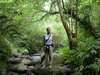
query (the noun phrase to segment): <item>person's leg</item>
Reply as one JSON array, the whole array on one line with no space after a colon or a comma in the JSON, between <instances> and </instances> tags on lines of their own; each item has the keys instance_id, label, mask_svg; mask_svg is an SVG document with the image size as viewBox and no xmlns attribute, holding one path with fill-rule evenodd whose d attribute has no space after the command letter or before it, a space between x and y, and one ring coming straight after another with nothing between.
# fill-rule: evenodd
<instances>
[{"instance_id":1,"label":"person's leg","mask_svg":"<svg viewBox=\"0 0 100 75\"><path fill-rule=\"evenodd\" d=\"M45 61L46 57L46 48L45 46L44 51L43 60L41 61Z\"/></svg>"},{"instance_id":2,"label":"person's leg","mask_svg":"<svg viewBox=\"0 0 100 75\"><path fill-rule=\"evenodd\" d=\"M42 61L41 66L46 67L47 63L47 59L48 61L47 56L47 48L45 46L44 53L43 59L44 58Z\"/></svg>"},{"instance_id":3,"label":"person's leg","mask_svg":"<svg viewBox=\"0 0 100 75\"><path fill-rule=\"evenodd\" d=\"M52 58L53 48L51 46L49 49L49 65L51 69L52 62Z\"/></svg>"},{"instance_id":4,"label":"person's leg","mask_svg":"<svg viewBox=\"0 0 100 75\"><path fill-rule=\"evenodd\" d=\"M47 66L48 66L50 61L49 60L49 47L47 50Z\"/></svg>"},{"instance_id":5,"label":"person's leg","mask_svg":"<svg viewBox=\"0 0 100 75\"><path fill-rule=\"evenodd\" d=\"M48 48L46 48L45 59L45 65L47 66L49 61L48 60Z\"/></svg>"}]
</instances>

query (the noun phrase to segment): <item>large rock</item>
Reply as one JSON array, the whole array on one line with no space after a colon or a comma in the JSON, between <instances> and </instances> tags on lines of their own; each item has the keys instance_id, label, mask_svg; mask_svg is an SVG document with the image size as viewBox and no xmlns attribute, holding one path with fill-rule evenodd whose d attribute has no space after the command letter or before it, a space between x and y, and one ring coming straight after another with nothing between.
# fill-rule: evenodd
<instances>
[{"instance_id":1,"label":"large rock","mask_svg":"<svg viewBox=\"0 0 100 75\"><path fill-rule=\"evenodd\" d=\"M41 56L32 56L31 58L33 62L38 62L36 63L41 62Z\"/></svg>"},{"instance_id":2,"label":"large rock","mask_svg":"<svg viewBox=\"0 0 100 75\"><path fill-rule=\"evenodd\" d=\"M30 52L26 49L21 53L24 55L28 55L29 53Z\"/></svg>"},{"instance_id":3,"label":"large rock","mask_svg":"<svg viewBox=\"0 0 100 75\"><path fill-rule=\"evenodd\" d=\"M31 66L28 66L28 69L29 71L33 69L35 67Z\"/></svg>"},{"instance_id":4,"label":"large rock","mask_svg":"<svg viewBox=\"0 0 100 75\"><path fill-rule=\"evenodd\" d=\"M22 55L20 52L19 54L17 49L14 49L12 52L12 56L17 57L21 57Z\"/></svg>"},{"instance_id":5,"label":"large rock","mask_svg":"<svg viewBox=\"0 0 100 75\"><path fill-rule=\"evenodd\" d=\"M13 64L19 64L20 63L22 59L21 58L17 58L13 57L9 59L8 58L8 63Z\"/></svg>"},{"instance_id":6,"label":"large rock","mask_svg":"<svg viewBox=\"0 0 100 75\"><path fill-rule=\"evenodd\" d=\"M31 63L31 61L27 59L23 59L21 62L21 64L22 64L26 65Z\"/></svg>"},{"instance_id":7,"label":"large rock","mask_svg":"<svg viewBox=\"0 0 100 75\"><path fill-rule=\"evenodd\" d=\"M1 73L0 71L0 75L6 75L7 73L6 74L7 70L8 69L3 69Z\"/></svg>"},{"instance_id":8,"label":"large rock","mask_svg":"<svg viewBox=\"0 0 100 75\"><path fill-rule=\"evenodd\" d=\"M60 64L64 62L64 60L61 56L56 53L53 53L52 56L52 63L53 65Z\"/></svg>"},{"instance_id":9,"label":"large rock","mask_svg":"<svg viewBox=\"0 0 100 75\"><path fill-rule=\"evenodd\" d=\"M11 72L12 71L8 72L8 74L6 75L21 75L19 73Z\"/></svg>"},{"instance_id":10,"label":"large rock","mask_svg":"<svg viewBox=\"0 0 100 75\"><path fill-rule=\"evenodd\" d=\"M41 60L41 56L31 56L31 63L28 64L28 66L36 66L40 64Z\"/></svg>"},{"instance_id":11,"label":"large rock","mask_svg":"<svg viewBox=\"0 0 100 75\"><path fill-rule=\"evenodd\" d=\"M36 75L70 75L70 70L66 68L62 67L58 66L60 67L52 67L51 69L49 68L44 68L34 67L31 71Z\"/></svg>"},{"instance_id":12,"label":"large rock","mask_svg":"<svg viewBox=\"0 0 100 75\"><path fill-rule=\"evenodd\" d=\"M29 57L26 55L22 55L21 58L26 59Z\"/></svg>"},{"instance_id":13,"label":"large rock","mask_svg":"<svg viewBox=\"0 0 100 75\"><path fill-rule=\"evenodd\" d=\"M21 64L16 65L10 68L9 71L11 71L16 72L21 74L22 73L26 73L28 69L27 70L27 65L25 65L21 63Z\"/></svg>"},{"instance_id":14,"label":"large rock","mask_svg":"<svg viewBox=\"0 0 100 75\"><path fill-rule=\"evenodd\" d=\"M57 65L63 63L64 61L64 60L61 56L56 53L53 52L52 55L52 63L53 65ZM43 53L41 54L42 58L41 56L43 63L41 64L44 64L44 60L43 62L44 58L44 54Z\"/></svg>"},{"instance_id":15,"label":"large rock","mask_svg":"<svg viewBox=\"0 0 100 75\"><path fill-rule=\"evenodd\" d=\"M37 53L33 54L33 56L40 56L44 54L45 53Z\"/></svg>"},{"instance_id":16,"label":"large rock","mask_svg":"<svg viewBox=\"0 0 100 75\"><path fill-rule=\"evenodd\" d=\"M14 58L15 57L19 57L19 58L23 55L20 53L14 52L16 53L13 53Z\"/></svg>"}]
</instances>

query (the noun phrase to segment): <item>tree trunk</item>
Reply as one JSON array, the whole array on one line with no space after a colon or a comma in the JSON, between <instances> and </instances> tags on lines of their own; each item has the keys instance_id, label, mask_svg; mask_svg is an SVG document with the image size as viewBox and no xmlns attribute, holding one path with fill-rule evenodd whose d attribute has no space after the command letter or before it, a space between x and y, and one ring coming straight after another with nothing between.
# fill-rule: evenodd
<instances>
[{"instance_id":1,"label":"tree trunk","mask_svg":"<svg viewBox=\"0 0 100 75\"><path fill-rule=\"evenodd\" d=\"M72 34L68 25L66 21L65 17L63 13L63 10L61 5L61 1L59 0L57 0L57 4L59 9L60 17L64 27L68 36L69 42L69 48L72 49L76 49L77 48L76 44L77 46L76 38L72 36L74 35Z\"/></svg>"},{"instance_id":2,"label":"tree trunk","mask_svg":"<svg viewBox=\"0 0 100 75\"><path fill-rule=\"evenodd\" d=\"M69 40L69 47L71 50L76 49L77 49L78 45L77 44L76 33L71 33L72 39L73 40Z\"/></svg>"}]
</instances>

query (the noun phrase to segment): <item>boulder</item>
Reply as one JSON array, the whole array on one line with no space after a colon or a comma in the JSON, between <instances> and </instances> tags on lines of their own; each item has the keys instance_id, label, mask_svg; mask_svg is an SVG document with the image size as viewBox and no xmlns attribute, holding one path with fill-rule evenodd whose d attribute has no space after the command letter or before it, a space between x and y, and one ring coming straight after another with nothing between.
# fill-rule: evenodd
<instances>
[{"instance_id":1,"label":"boulder","mask_svg":"<svg viewBox=\"0 0 100 75\"><path fill-rule=\"evenodd\" d=\"M33 69L35 67L31 66L28 66L28 69L29 71Z\"/></svg>"},{"instance_id":2,"label":"boulder","mask_svg":"<svg viewBox=\"0 0 100 75\"><path fill-rule=\"evenodd\" d=\"M28 55L22 55L21 58L26 59L28 58Z\"/></svg>"},{"instance_id":3,"label":"boulder","mask_svg":"<svg viewBox=\"0 0 100 75\"><path fill-rule=\"evenodd\" d=\"M14 66L9 69L9 71L10 71L22 74L22 73L26 73L28 69L27 70L27 65L25 65L21 63L19 64Z\"/></svg>"},{"instance_id":4,"label":"boulder","mask_svg":"<svg viewBox=\"0 0 100 75\"><path fill-rule=\"evenodd\" d=\"M31 56L31 63L27 64L29 66L36 66L40 64L41 60L41 56Z\"/></svg>"},{"instance_id":5,"label":"boulder","mask_svg":"<svg viewBox=\"0 0 100 75\"><path fill-rule=\"evenodd\" d=\"M52 55L52 64L54 65L58 65L63 63L64 61L64 59L58 54L53 52ZM44 54L43 53L41 58L42 60L42 64L44 64L44 61L43 61L45 57L44 58Z\"/></svg>"},{"instance_id":6,"label":"boulder","mask_svg":"<svg viewBox=\"0 0 100 75\"><path fill-rule=\"evenodd\" d=\"M35 67L31 66L28 66L28 72L26 72L30 75L32 73L31 70Z\"/></svg>"},{"instance_id":7,"label":"boulder","mask_svg":"<svg viewBox=\"0 0 100 75\"><path fill-rule=\"evenodd\" d=\"M6 75L21 75L19 73L11 72L12 71L8 72L8 74Z\"/></svg>"},{"instance_id":8,"label":"boulder","mask_svg":"<svg viewBox=\"0 0 100 75\"><path fill-rule=\"evenodd\" d=\"M7 73L6 74L7 70L8 69L3 69L1 73L0 71L0 75L6 75Z\"/></svg>"},{"instance_id":9,"label":"boulder","mask_svg":"<svg viewBox=\"0 0 100 75\"><path fill-rule=\"evenodd\" d=\"M38 62L36 63L41 62L41 56L32 56L31 58L33 62Z\"/></svg>"},{"instance_id":10,"label":"boulder","mask_svg":"<svg viewBox=\"0 0 100 75\"><path fill-rule=\"evenodd\" d=\"M49 68L43 68L35 67L30 71L32 72L36 75L70 75L70 70L66 68L62 67L58 66L60 67L52 67L51 69Z\"/></svg>"},{"instance_id":11,"label":"boulder","mask_svg":"<svg viewBox=\"0 0 100 75\"><path fill-rule=\"evenodd\" d=\"M32 75L36 75L33 73L29 74Z\"/></svg>"},{"instance_id":12,"label":"boulder","mask_svg":"<svg viewBox=\"0 0 100 75\"><path fill-rule=\"evenodd\" d=\"M45 53L38 53L40 52L33 54L33 56L40 56L44 54Z\"/></svg>"},{"instance_id":13,"label":"boulder","mask_svg":"<svg viewBox=\"0 0 100 75\"><path fill-rule=\"evenodd\" d=\"M22 59L21 58L17 58L13 57L9 59L8 58L8 63L13 64L19 64L20 63Z\"/></svg>"},{"instance_id":14,"label":"boulder","mask_svg":"<svg viewBox=\"0 0 100 75\"><path fill-rule=\"evenodd\" d=\"M64 62L64 60L61 56L56 53L53 53L52 56L52 64L55 65L60 64Z\"/></svg>"},{"instance_id":15,"label":"boulder","mask_svg":"<svg viewBox=\"0 0 100 75\"><path fill-rule=\"evenodd\" d=\"M21 64L22 64L26 65L31 63L31 60L25 59L24 58L21 62Z\"/></svg>"},{"instance_id":16,"label":"boulder","mask_svg":"<svg viewBox=\"0 0 100 75\"><path fill-rule=\"evenodd\" d=\"M14 52L16 53L13 53L14 58L15 57L19 57L19 58L23 55L20 53Z\"/></svg>"},{"instance_id":17,"label":"boulder","mask_svg":"<svg viewBox=\"0 0 100 75\"><path fill-rule=\"evenodd\" d=\"M22 54L24 55L28 55L29 53L30 52L26 49L24 50L23 50Z\"/></svg>"}]
</instances>

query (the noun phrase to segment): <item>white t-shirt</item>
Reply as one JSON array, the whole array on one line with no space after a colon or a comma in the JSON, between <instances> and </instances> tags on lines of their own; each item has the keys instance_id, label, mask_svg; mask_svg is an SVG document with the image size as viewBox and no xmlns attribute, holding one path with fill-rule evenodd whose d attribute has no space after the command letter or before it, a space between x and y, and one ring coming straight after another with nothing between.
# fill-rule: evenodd
<instances>
[{"instance_id":1,"label":"white t-shirt","mask_svg":"<svg viewBox=\"0 0 100 75\"><path fill-rule=\"evenodd\" d=\"M44 44L49 45L53 44L53 38L52 40L53 34L48 34L50 35L46 34L44 36L46 41L47 39L48 41ZM48 39L48 38L49 38L50 39Z\"/></svg>"}]
</instances>

